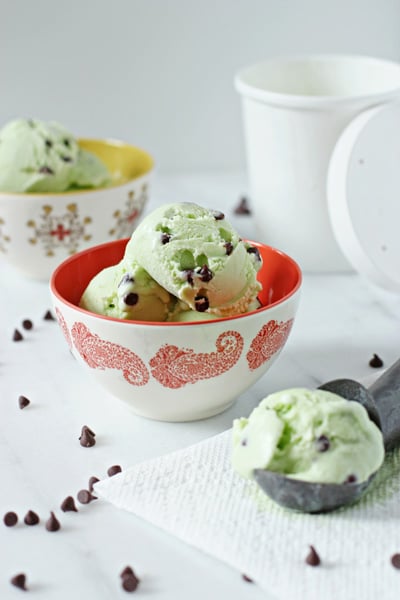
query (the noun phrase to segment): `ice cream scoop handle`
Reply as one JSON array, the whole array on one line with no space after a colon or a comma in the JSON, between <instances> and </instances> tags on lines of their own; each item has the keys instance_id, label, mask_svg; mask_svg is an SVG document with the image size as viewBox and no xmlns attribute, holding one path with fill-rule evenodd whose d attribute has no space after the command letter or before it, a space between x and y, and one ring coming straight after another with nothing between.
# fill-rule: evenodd
<instances>
[{"instance_id":1,"label":"ice cream scoop handle","mask_svg":"<svg viewBox=\"0 0 400 600\"><path fill-rule=\"evenodd\" d=\"M386 450L390 450L400 445L400 358L391 367L386 370L368 390L373 397L380 417L383 436Z\"/></svg>"}]
</instances>

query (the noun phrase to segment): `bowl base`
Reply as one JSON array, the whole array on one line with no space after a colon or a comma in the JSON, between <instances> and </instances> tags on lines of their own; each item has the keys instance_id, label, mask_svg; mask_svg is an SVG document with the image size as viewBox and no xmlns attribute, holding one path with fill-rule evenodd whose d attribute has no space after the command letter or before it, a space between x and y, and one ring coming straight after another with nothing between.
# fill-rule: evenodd
<instances>
[{"instance_id":1,"label":"bowl base","mask_svg":"<svg viewBox=\"0 0 400 600\"><path fill-rule=\"evenodd\" d=\"M187 422L205 419L215 416L223 412L233 405L235 401L235 399L216 407L210 408L203 411L191 411L183 414L180 407L177 412L165 412L165 414L157 415L152 414L145 411L141 411L133 407L130 407L132 411L136 415L147 419L164 422Z\"/></svg>"}]
</instances>

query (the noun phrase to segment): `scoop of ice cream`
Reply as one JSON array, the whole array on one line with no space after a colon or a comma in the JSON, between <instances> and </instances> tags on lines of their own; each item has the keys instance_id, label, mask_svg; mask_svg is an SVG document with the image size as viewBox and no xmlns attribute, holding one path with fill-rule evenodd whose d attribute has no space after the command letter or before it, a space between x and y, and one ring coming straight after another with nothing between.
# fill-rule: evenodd
<instances>
[{"instance_id":1,"label":"scoop of ice cream","mask_svg":"<svg viewBox=\"0 0 400 600\"><path fill-rule=\"evenodd\" d=\"M172 311L175 300L170 294L153 280L145 270L136 263L132 262L128 265L122 262L117 265L104 269L93 278L86 289L80 301L80 306L92 312L121 319L152 321L165 321L168 315Z\"/></svg>"},{"instance_id":2,"label":"scoop of ice cream","mask_svg":"<svg viewBox=\"0 0 400 600\"><path fill-rule=\"evenodd\" d=\"M261 287L257 279L257 272L261 265L261 259L257 249L243 241L221 212L213 211L191 203L177 203L162 206L154 211L144 219L135 231L126 249L125 257L127 261L135 260L163 287L173 295L187 304L195 312L205 312L219 316L228 316L247 312L254 303Z\"/></svg>"},{"instance_id":3,"label":"scoop of ice cream","mask_svg":"<svg viewBox=\"0 0 400 600\"><path fill-rule=\"evenodd\" d=\"M72 168L69 178L69 188L93 188L102 187L108 185L111 180L110 175L103 162L94 154L82 149L79 149L78 159Z\"/></svg>"},{"instance_id":4,"label":"scoop of ice cream","mask_svg":"<svg viewBox=\"0 0 400 600\"><path fill-rule=\"evenodd\" d=\"M63 192L73 187L96 187L108 183L110 179L106 166L97 157L89 158L88 153L80 149L74 136L61 125L54 122L47 123L37 120L16 119L5 125L0 131L0 190L7 192Z\"/></svg>"},{"instance_id":5,"label":"scoop of ice cream","mask_svg":"<svg viewBox=\"0 0 400 600\"><path fill-rule=\"evenodd\" d=\"M318 483L330 483L361 482L365 480L381 466L384 458L384 447L382 434L378 427L371 421L365 408L358 402L350 401L328 391L294 388L272 394L263 399L247 418L236 419L233 424L233 440L232 463L235 470L244 477L252 478L253 469L266 469L284 474L293 478Z\"/></svg>"}]
</instances>

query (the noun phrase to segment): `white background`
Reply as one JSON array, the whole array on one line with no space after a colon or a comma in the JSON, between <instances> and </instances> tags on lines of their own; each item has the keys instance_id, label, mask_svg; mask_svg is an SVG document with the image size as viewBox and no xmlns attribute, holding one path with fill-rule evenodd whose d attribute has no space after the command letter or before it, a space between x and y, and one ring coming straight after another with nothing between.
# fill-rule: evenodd
<instances>
[{"instance_id":1,"label":"white background","mask_svg":"<svg viewBox=\"0 0 400 600\"><path fill-rule=\"evenodd\" d=\"M318 52L337 52L367 54L396 60L400 58L400 0L177 0L0 0L0 126L15 116L37 117L46 120L58 120L79 136L120 138L144 147L156 157L159 173L204 170L237 170L245 167L239 98L234 90L232 80L237 69L253 62L279 54Z\"/></svg>"}]
</instances>

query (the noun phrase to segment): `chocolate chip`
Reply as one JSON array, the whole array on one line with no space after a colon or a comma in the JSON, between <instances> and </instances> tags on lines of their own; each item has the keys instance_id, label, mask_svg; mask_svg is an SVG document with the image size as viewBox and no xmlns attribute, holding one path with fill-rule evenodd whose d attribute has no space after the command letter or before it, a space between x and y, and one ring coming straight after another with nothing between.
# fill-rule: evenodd
<instances>
[{"instance_id":1,"label":"chocolate chip","mask_svg":"<svg viewBox=\"0 0 400 600\"><path fill-rule=\"evenodd\" d=\"M215 211L214 210L213 215L216 221L217 220L223 220L225 217L224 213L220 211Z\"/></svg>"},{"instance_id":2,"label":"chocolate chip","mask_svg":"<svg viewBox=\"0 0 400 600\"><path fill-rule=\"evenodd\" d=\"M400 553L396 553L392 555L391 559L391 563L394 568L399 569L400 569Z\"/></svg>"},{"instance_id":3,"label":"chocolate chip","mask_svg":"<svg viewBox=\"0 0 400 600\"><path fill-rule=\"evenodd\" d=\"M30 404L30 400L26 397L22 395L18 397L18 404L20 409L24 409L26 407Z\"/></svg>"},{"instance_id":4,"label":"chocolate chip","mask_svg":"<svg viewBox=\"0 0 400 600\"><path fill-rule=\"evenodd\" d=\"M318 452L326 452L330 447L330 442L328 437L324 435L321 435L316 441L316 448Z\"/></svg>"},{"instance_id":5,"label":"chocolate chip","mask_svg":"<svg viewBox=\"0 0 400 600\"><path fill-rule=\"evenodd\" d=\"M50 512L50 517L47 521L45 527L46 525L46 530L50 532L54 532L59 530L61 526L60 523L56 517L55 518L54 512Z\"/></svg>"},{"instance_id":6,"label":"chocolate chip","mask_svg":"<svg viewBox=\"0 0 400 600\"><path fill-rule=\"evenodd\" d=\"M242 438L241 445L243 446L247 446L247 440L245 437L243 440Z\"/></svg>"},{"instance_id":7,"label":"chocolate chip","mask_svg":"<svg viewBox=\"0 0 400 600\"><path fill-rule=\"evenodd\" d=\"M113 476L121 472L122 470L122 469L119 465L115 465L110 467L109 468L107 471L108 476L112 477Z\"/></svg>"},{"instance_id":8,"label":"chocolate chip","mask_svg":"<svg viewBox=\"0 0 400 600\"><path fill-rule=\"evenodd\" d=\"M125 591L130 592L131 592L135 591L138 586L139 582L139 580L134 573L132 569L131 568L131 572L126 572L128 573L123 576L121 574L122 580L122 587Z\"/></svg>"},{"instance_id":9,"label":"chocolate chip","mask_svg":"<svg viewBox=\"0 0 400 600\"><path fill-rule=\"evenodd\" d=\"M18 329L15 329L13 335L13 341L22 341L24 339L22 335Z\"/></svg>"},{"instance_id":10,"label":"chocolate chip","mask_svg":"<svg viewBox=\"0 0 400 600\"><path fill-rule=\"evenodd\" d=\"M94 446L96 442L95 438L95 434L90 428L85 425L85 426L82 427L80 438L79 436L80 445L84 447L90 447Z\"/></svg>"},{"instance_id":11,"label":"chocolate chip","mask_svg":"<svg viewBox=\"0 0 400 600\"><path fill-rule=\"evenodd\" d=\"M4 524L8 527L12 527L16 525L18 521L18 516L15 512L11 511L9 511L4 515L3 520Z\"/></svg>"},{"instance_id":12,"label":"chocolate chip","mask_svg":"<svg viewBox=\"0 0 400 600\"><path fill-rule=\"evenodd\" d=\"M252 579L248 576L246 574L242 574L242 579L247 582L249 583L253 583L254 582L253 579Z\"/></svg>"},{"instance_id":13,"label":"chocolate chip","mask_svg":"<svg viewBox=\"0 0 400 600\"><path fill-rule=\"evenodd\" d=\"M350 474L344 482L345 483L353 483L357 482L357 478L356 475L352 474Z\"/></svg>"},{"instance_id":14,"label":"chocolate chip","mask_svg":"<svg viewBox=\"0 0 400 600\"><path fill-rule=\"evenodd\" d=\"M232 243L230 242L226 242L224 245L224 247L226 251L226 255L231 255L231 252L232 254L234 248Z\"/></svg>"},{"instance_id":15,"label":"chocolate chip","mask_svg":"<svg viewBox=\"0 0 400 600\"><path fill-rule=\"evenodd\" d=\"M256 259L261 261L261 256L259 251L258 248L257 248L253 246L249 246L251 247L247 248L247 252L250 254L254 254L256 258Z\"/></svg>"},{"instance_id":16,"label":"chocolate chip","mask_svg":"<svg viewBox=\"0 0 400 600\"><path fill-rule=\"evenodd\" d=\"M47 310L45 314L44 315L43 319L46 320L55 320L55 319L50 310Z\"/></svg>"},{"instance_id":17,"label":"chocolate chip","mask_svg":"<svg viewBox=\"0 0 400 600\"><path fill-rule=\"evenodd\" d=\"M78 512L74 499L72 496L67 496L63 501L60 506L61 510L64 512Z\"/></svg>"},{"instance_id":18,"label":"chocolate chip","mask_svg":"<svg viewBox=\"0 0 400 600\"><path fill-rule=\"evenodd\" d=\"M374 353L373 356L369 362L369 366L373 368L379 368L383 367L383 363L384 364L382 360L378 355Z\"/></svg>"},{"instance_id":19,"label":"chocolate chip","mask_svg":"<svg viewBox=\"0 0 400 600\"><path fill-rule=\"evenodd\" d=\"M123 578L128 575L134 575L134 571L133 570L130 566L126 566L122 571L120 574L120 577Z\"/></svg>"},{"instance_id":20,"label":"chocolate chip","mask_svg":"<svg viewBox=\"0 0 400 600\"><path fill-rule=\"evenodd\" d=\"M82 430L84 430L88 432L91 436L95 437L96 435L96 433L90 428L86 425L85 424L82 428Z\"/></svg>"},{"instance_id":21,"label":"chocolate chip","mask_svg":"<svg viewBox=\"0 0 400 600\"><path fill-rule=\"evenodd\" d=\"M186 269L184 272L185 278L190 285L193 286L194 282L193 277L194 272L193 269Z\"/></svg>"},{"instance_id":22,"label":"chocolate chip","mask_svg":"<svg viewBox=\"0 0 400 600\"><path fill-rule=\"evenodd\" d=\"M167 233L162 233L161 236L161 243L164 245L170 242L171 238L171 235Z\"/></svg>"},{"instance_id":23,"label":"chocolate chip","mask_svg":"<svg viewBox=\"0 0 400 600\"><path fill-rule=\"evenodd\" d=\"M209 307L209 302L207 297L202 295L196 295L194 301L195 299L195 307L196 311L201 312L205 312Z\"/></svg>"},{"instance_id":24,"label":"chocolate chip","mask_svg":"<svg viewBox=\"0 0 400 600\"><path fill-rule=\"evenodd\" d=\"M61 158L63 161L68 163L72 162L72 158L68 156L62 155Z\"/></svg>"},{"instance_id":25,"label":"chocolate chip","mask_svg":"<svg viewBox=\"0 0 400 600\"><path fill-rule=\"evenodd\" d=\"M248 199L244 196L242 197L241 197L238 204L234 210L234 213L238 215L247 215L251 214L251 211L248 205Z\"/></svg>"},{"instance_id":26,"label":"chocolate chip","mask_svg":"<svg viewBox=\"0 0 400 600\"><path fill-rule=\"evenodd\" d=\"M204 282L208 282L214 277L213 273L206 264L196 271L196 273L201 281Z\"/></svg>"},{"instance_id":27,"label":"chocolate chip","mask_svg":"<svg viewBox=\"0 0 400 600\"><path fill-rule=\"evenodd\" d=\"M88 490L83 489L78 492L77 497L78 501L82 504L87 504L96 499L96 497L92 495L90 491Z\"/></svg>"},{"instance_id":28,"label":"chocolate chip","mask_svg":"<svg viewBox=\"0 0 400 600\"><path fill-rule=\"evenodd\" d=\"M39 173L49 175L54 175L54 171L49 167L45 165L39 169Z\"/></svg>"},{"instance_id":29,"label":"chocolate chip","mask_svg":"<svg viewBox=\"0 0 400 600\"><path fill-rule=\"evenodd\" d=\"M136 305L139 299L139 297L137 293L131 292L127 294L123 297L123 299L124 303L128 306L132 306Z\"/></svg>"},{"instance_id":30,"label":"chocolate chip","mask_svg":"<svg viewBox=\"0 0 400 600\"><path fill-rule=\"evenodd\" d=\"M38 515L34 512L30 510L29 510L25 516L24 518L24 522L26 525L33 526L38 524L40 520Z\"/></svg>"},{"instance_id":31,"label":"chocolate chip","mask_svg":"<svg viewBox=\"0 0 400 600\"><path fill-rule=\"evenodd\" d=\"M134 278L128 273L126 273L121 280L118 285L118 287L119 287L124 284L128 283L132 283L134 282Z\"/></svg>"},{"instance_id":32,"label":"chocolate chip","mask_svg":"<svg viewBox=\"0 0 400 600\"><path fill-rule=\"evenodd\" d=\"M90 477L88 484L88 488L91 493L93 490L93 485L99 481L99 478L98 478L94 476Z\"/></svg>"},{"instance_id":33,"label":"chocolate chip","mask_svg":"<svg viewBox=\"0 0 400 600\"><path fill-rule=\"evenodd\" d=\"M22 325L25 330L31 330L33 327L33 323L30 319L26 319L22 321Z\"/></svg>"},{"instance_id":34,"label":"chocolate chip","mask_svg":"<svg viewBox=\"0 0 400 600\"><path fill-rule=\"evenodd\" d=\"M53 144L53 142L51 140L47 139L46 138L45 143L46 147L48 148L52 148Z\"/></svg>"},{"instance_id":35,"label":"chocolate chip","mask_svg":"<svg viewBox=\"0 0 400 600\"><path fill-rule=\"evenodd\" d=\"M26 575L22 573L20 573L16 575L10 580L11 584L20 589L25 591L27 590L26 583Z\"/></svg>"},{"instance_id":36,"label":"chocolate chip","mask_svg":"<svg viewBox=\"0 0 400 600\"><path fill-rule=\"evenodd\" d=\"M305 560L305 562L309 565L314 567L320 565L321 561L319 556L315 549L311 544L310 546L310 550Z\"/></svg>"}]
</instances>

